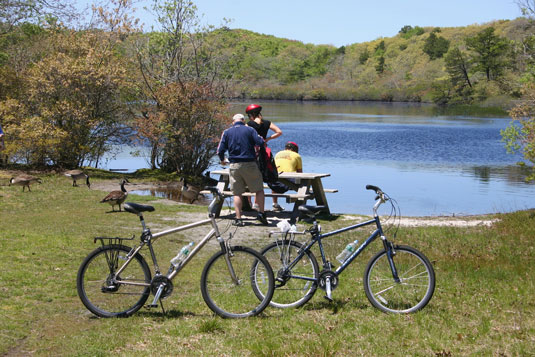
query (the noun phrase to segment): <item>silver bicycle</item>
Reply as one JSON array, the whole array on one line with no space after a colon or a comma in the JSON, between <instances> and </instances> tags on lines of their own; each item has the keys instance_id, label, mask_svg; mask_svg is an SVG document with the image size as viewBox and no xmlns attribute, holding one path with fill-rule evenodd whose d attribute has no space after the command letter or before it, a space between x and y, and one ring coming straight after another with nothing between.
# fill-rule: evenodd
<instances>
[{"instance_id":1,"label":"silver bicycle","mask_svg":"<svg viewBox=\"0 0 535 357\"><path fill-rule=\"evenodd\" d=\"M215 218L215 209L223 197L217 188L209 187L214 197L209 207L209 219L152 234L146 225L143 216L143 212L153 212L155 207L128 202L124 206L125 210L139 216L143 228L139 244L133 247L125 246L127 241L133 242L134 238L124 238L96 237L94 241L100 241L102 246L90 253L81 264L77 276L77 290L82 303L94 314L101 317L127 317L139 310L145 304L152 292L154 296L148 308L158 307L158 301L163 308L162 300L173 292L173 280L213 236L219 242L220 250L207 261L201 276L201 291L204 300L211 310L222 317L239 318L253 316L262 312L269 304L274 291L274 279L272 270L266 258L251 248L240 246L230 246L231 235L227 240L222 237ZM153 247L154 242L161 237L200 226L211 223L211 230L178 265L165 274L161 273ZM154 276L151 276L151 271L145 259L140 253L143 247L148 247L153 263Z\"/></svg>"}]
</instances>

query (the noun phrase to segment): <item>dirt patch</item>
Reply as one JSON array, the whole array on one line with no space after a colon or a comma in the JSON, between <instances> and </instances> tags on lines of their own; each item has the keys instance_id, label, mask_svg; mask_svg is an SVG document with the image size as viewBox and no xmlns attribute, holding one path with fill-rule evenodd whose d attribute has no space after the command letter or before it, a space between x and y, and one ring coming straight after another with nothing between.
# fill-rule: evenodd
<instances>
[{"instance_id":1,"label":"dirt patch","mask_svg":"<svg viewBox=\"0 0 535 357\"><path fill-rule=\"evenodd\" d=\"M401 217L399 222L400 226L409 227L443 226L462 227L490 226L500 220L496 218L486 218L479 216L473 216L447 217L440 216L442 217ZM356 216L344 215L342 218L346 220L355 220Z\"/></svg>"}]
</instances>

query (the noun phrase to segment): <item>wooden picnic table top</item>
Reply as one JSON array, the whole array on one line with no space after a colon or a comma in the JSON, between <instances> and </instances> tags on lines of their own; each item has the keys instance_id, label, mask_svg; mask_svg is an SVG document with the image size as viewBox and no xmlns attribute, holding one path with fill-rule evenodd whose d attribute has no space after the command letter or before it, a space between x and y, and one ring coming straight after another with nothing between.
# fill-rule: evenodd
<instances>
[{"instance_id":1,"label":"wooden picnic table top","mask_svg":"<svg viewBox=\"0 0 535 357\"><path fill-rule=\"evenodd\" d=\"M279 177L285 179L304 179L311 180L330 176L330 174L326 173L310 173L300 172L302 173L296 172L281 172L283 173L279 173ZM211 174L218 175L228 176L229 174L229 169L221 169L223 170L219 170L211 171Z\"/></svg>"}]
</instances>

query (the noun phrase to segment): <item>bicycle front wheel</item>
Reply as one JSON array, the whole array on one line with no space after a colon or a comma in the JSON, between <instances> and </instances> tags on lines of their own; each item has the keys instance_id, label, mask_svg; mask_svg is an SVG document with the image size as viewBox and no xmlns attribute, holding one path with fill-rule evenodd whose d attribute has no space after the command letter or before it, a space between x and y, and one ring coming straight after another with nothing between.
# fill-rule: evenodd
<instances>
[{"instance_id":1,"label":"bicycle front wheel","mask_svg":"<svg viewBox=\"0 0 535 357\"><path fill-rule=\"evenodd\" d=\"M290 263L297 257L303 246L300 242L285 240L275 242L270 244L263 249L261 253L268 261L274 271L275 279L275 292L271 301L270 305L279 308L289 308L302 306L312 298L317 288L317 282L319 275L319 267L316 259L311 251L307 251L299 261L290 269L288 268ZM254 289L259 296L264 296L260 286Z\"/></svg>"},{"instance_id":2,"label":"bicycle front wheel","mask_svg":"<svg viewBox=\"0 0 535 357\"><path fill-rule=\"evenodd\" d=\"M137 253L118 277L115 272L127 261L127 256L131 249L121 245L108 245L97 249L88 255L81 265L77 275L77 289L79 297L88 310L100 317L124 317L129 316L139 310L144 304L150 294L151 272L144 258Z\"/></svg>"},{"instance_id":3,"label":"bicycle front wheel","mask_svg":"<svg viewBox=\"0 0 535 357\"><path fill-rule=\"evenodd\" d=\"M236 246L231 248L230 254L221 251L212 256L205 266L201 278L201 290L203 298L210 309L220 316L228 318L242 318L256 315L260 313L268 306L274 292L274 281L272 269L266 259L256 251L246 247ZM256 283L261 285L266 295L258 299L253 290L254 276L263 277Z\"/></svg>"},{"instance_id":4,"label":"bicycle front wheel","mask_svg":"<svg viewBox=\"0 0 535 357\"><path fill-rule=\"evenodd\" d=\"M397 313L411 313L419 310L426 306L430 300L434 292L435 286L435 274L432 266L429 260L419 251L409 246L394 246L393 262L398 274L399 281L394 280L392 271L386 251L384 250L375 255L370 261L367 266L364 275L364 287L366 295L372 305L384 312Z\"/></svg>"}]
</instances>

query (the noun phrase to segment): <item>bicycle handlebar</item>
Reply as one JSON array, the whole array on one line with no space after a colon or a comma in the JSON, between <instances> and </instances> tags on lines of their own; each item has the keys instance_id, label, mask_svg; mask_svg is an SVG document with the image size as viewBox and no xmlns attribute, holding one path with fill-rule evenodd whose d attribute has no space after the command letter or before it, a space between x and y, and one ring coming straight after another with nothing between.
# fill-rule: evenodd
<instances>
[{"instance_id":1,"label":"bicycle handlebar","mask_svg":"<svg viewBox=\"0 0 535 357\"><path fill-rule=\"evenodd\" d=\"M372 190L376 192L376 194L378 194L382 193L382 191L379 187L372 185L368 184L367 186L366 184L366 189L368 190Z\"/></svg>"}]
</instances>

